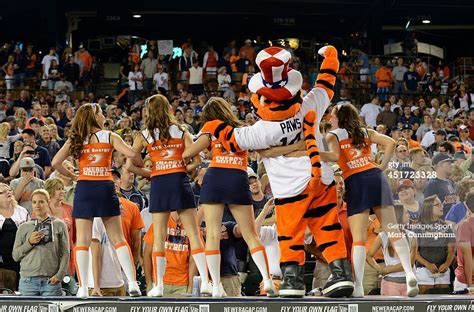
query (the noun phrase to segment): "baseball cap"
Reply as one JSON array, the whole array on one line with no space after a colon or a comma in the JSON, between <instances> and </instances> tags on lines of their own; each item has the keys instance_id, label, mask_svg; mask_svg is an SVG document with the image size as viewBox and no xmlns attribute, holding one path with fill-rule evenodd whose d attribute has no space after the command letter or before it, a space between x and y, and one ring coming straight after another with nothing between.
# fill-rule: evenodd
<instances>
[{"instance_id":1,"label":"baseball cap","mask_svg":"<svg viewBox=\"0 0 474 312\"><path fill-rule=\"evenodd\" d=\"M412 126L409 124L404 124L402 128L402 132L404 130L410 129L408 130L412 130Z\"/></svg>"},{"instance_id":2,"label":"baseball cap","mask_svg":"<svg viewBox=\"0 0 474 312\"><path fill-rule=\"evenodd\" d=\"M111 171L111 174L114 175L115 175L119 178L121 178L121 174L119 170L115 168L114 167Z\"/></svg>"},{"instance_id":3,"label":"baseball cap","mask_svg":"<svg viewBox=\"0 0 474 312\"><path fill-rule=\"evenodd\" d=\"M35 168L35 164L34 160L30 157L23 157L20 161L20 169L29 168Z\"/></svg>"},{"instance_id":4,"label":"baseball cap","mask_svg":"<svg viewBox=\"0 0 474 312\"><path fill-rule=\"evenodd\" d=\"M405 187L410 187L415 188L415 186L413 182L409 179L404 179L400 181L398 185L397 191L398 191L402 188Z\"/></svg>"},{"instance_id":5,"label":"baseball cap","mask_svg":"<svg viewBox=\"0 0 474 312\"><path fill-rule=\"evenodd\" d=\"M82 42L79 46L79 50L80 49L84 48L84 46Z\"/></svg>"},{"instance_id":6,"label":"baseball cap","mask_svg":"<svg viewBox=\"0 0 474 312\"><path fill-rule=\"evenodd\" d=\"M469 129L469 126L467 125L462 125L458 127L460 128L459 129L462 131L467 130L465 129Z\"/></svg>"},{"instance_id":7,"label":"baseball cap","mask_svg":"<svg viewBox=\"0 0 474 312\"><path fill-rule=\"evenodd\" d=\"M445 130L441 129L440 129L438 130L437 130L435 134L438 135L442 135L447 136L447 134Z\"/></svg>"},{"instance_id":8,"label":"baseball cap","mask_svg":"<svg viewBox=\"0 0 474 312\"><path fill-rule=\"evenodd\" d=\"M443 153L440 153L436 155L432 160L433 165L436 165L442 162L451 161L451 162L455 160L452 158L447 154Z\"/></svg>"},{"instance_id":9,"label":"baseball cap","mask_svg":"<svg viewBox=\"0 0 474 312\"><path fill-rule=\"evenodd\" d=\"M250 43L253 41L251 39L247 39L246 38L245 43Z\"/></svg>"},{"instance_id":10,"label":"baseball cap","mask_svg":"<svg viewBox=\"0 0 474 312\"><path fill-rule=\"evenodd\" d=\"M13 116L9 116L4 120L7 122L17 121L16 120L14 116Z\"/></svg>"},{"instance_id":11,"label":"baseball cap","mask_svg":"<svg viewBox=\"0 0 474 312\"><path fill-rule=\"evenodd\" d=\"M457 136L453 134L449 134L447 137L448 140L450 141L454 140L458 140L459 142L459 140L458 136Z\"/></svg>"},{"instance_id":12,"label":"baseball cap","mask_svg":"<svg viewBox=\"0 0 474 312\"><path fill-rule=\"evenodd\" d=\"M454 159L461 159L465 160L467 159L466 154L462 151L458 152L457 151L454 155Z\"/></svg>"},{"instance_id":13,"label":"baseball cap","mask_svg":"<svg viewBox=\"0 0 474 312\"><path fill-rule=\"evenodd\" d=\"M396 131L400 131L401 130L400 127L396 126L393 126L391 129L392 132Z\"/></svg>"},{"instance_id":14,"label":"baseball cap","mask_svg":"<svg viewBox=\"0 0 474 312\"><path fill-rule=\"evenodd\" d=\"M449 117L446 117L445 121L446 119L446 121L450 120L453 121L453 118L451 116L447 116Z\"/></svg>"},{"instance_id":15,"label":"baseball cap","mask_svg":"<svg viewBox=\"0 0 474 312\"><path fill-rule=\"evenodd\" d=\"M248 179L253 178L257 178L255 179L259 180L259 178L257 174L255 173L249 173L248 175Z\"/></svg>"}]
</instances>

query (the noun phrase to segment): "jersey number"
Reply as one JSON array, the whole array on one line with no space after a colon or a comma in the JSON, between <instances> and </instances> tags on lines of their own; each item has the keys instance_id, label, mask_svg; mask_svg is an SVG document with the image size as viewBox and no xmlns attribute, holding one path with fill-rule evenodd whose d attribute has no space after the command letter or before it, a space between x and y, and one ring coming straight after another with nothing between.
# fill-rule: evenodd
<instances>
[{"instance_id":1,"label":"jersey number","mask_svg":"<svg viewBox=\"0 0 474 312\"><path fill-rule=\"evenodd\" d=\"M297 133L295 137L288 143L288 139L287 137L283 137L280 141L281 145L285 146L294 144L301 140L301 133Z\"/></svg>"}]
</instances>

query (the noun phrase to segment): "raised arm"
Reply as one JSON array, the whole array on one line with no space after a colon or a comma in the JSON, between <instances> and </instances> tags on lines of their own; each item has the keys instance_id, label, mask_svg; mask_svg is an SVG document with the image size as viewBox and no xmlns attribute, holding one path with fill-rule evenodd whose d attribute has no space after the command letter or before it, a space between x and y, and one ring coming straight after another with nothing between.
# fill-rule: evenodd
<instances>
[{"instance_id":1,"label":"raised arm","mask_svg":"<svg viewBox=\"0 0 474 312\"><path fill-rule=\"evenodd\" d=\"M186 146L186 148L182 156L185 159L193 158L197 155L203 150L209 147L211 140L209 134L203 134L199 136L199 137L192 145L188 146Z\"/></svg>"}]
</instances>

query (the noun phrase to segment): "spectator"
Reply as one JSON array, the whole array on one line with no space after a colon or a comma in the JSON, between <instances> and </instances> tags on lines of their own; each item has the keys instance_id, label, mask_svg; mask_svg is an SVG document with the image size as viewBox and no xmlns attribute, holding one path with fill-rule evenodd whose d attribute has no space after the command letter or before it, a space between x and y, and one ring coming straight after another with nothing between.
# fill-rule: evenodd
<instances>
[{"instance_id":1,"label":"spectator","mask_svg":"<svg viewBox=\"0 0 474 312\"><path fill-rule=\"evenodd\" d=\"M15 68L19 65L15 64L15 59L13 55L9 55L7 63L4 64L2 68L5 74L5 81L6 89L9 90L13 89L14 85L14 76Z\"/></svg>"},{"instance_id":2,"label":"spectator","mask_svg":"<svg viewBox=\"0 0 474 312\"><path fill-rule=\"evenodd\" d=\"M404 73L403 82L405 91L409 93L409 94L413 94L417 92L418 91L419 83L421 79L418 73L416 72L414 63L410 63L410 65L409 70Z\"/></svg>"},{"instance_id":3,"label":"spectator","mask_svg":"<svg viewBox=\"0 0 474 312\"><path fill-rule=\"evenodd\" d=\"M383 110L377 115L376 122L377 125L385 125L388 129L392 129L393 127L397 125L398 117L398 115L391 110L391 104L389 101L385 101L383 105Z\"/></svg>"},{"instance_id":4,"label":"spectator","mask_svg":"<svg viewBox=\"0 0 474 312\"><path fill-rule=\"evenodd\" d=\"M140 96L143 89L143 75L141 71L140 67L138 64L134 66L133 71L130 71L128 75L129 85L129 95L130 103L134 104Z\"/></svg>"},{"instance_id":5,"label":"spectator","mask_svg":"<svg viewBox=\"0 0 474 312\"><path fill-rule=\"evenodd\" d=\"M431 115L427 114L426 113L423 117L423 122L417 130L416 133L417 139L419 142L424 138L425 134L432 130L432 123L433 123ZM428 146L424 146L425 148Z\"/></svg>"},{"instance_id":6,"label":"spectator","mask_svg":"<svg viewBox=\"0 0 474 312\"><path fill-rule=\"evenodd\" d=\"M157 71L158 62L154 57L154 53L150 50L148 53L147 57L143 60L142 60L140 68L143 74L143 81L144 89L149 92L153 89L153 80L154 76Z\"/></svg>"},{"instance_id":7,"label":"spectator","mask_svg":"<svg viewBox=\"0 0 474 312\"><path fill-rule=\"evenodd\" d=\"M193 60L193 66L188 69L189 71L189 76L188 78L189 84L188 88L192 95L197 96L204 93L204 86L203 81L204 73L203 69L200 65L199 67L199 62L197 59Z\"/></svg>"},{"instance_id":8,"label":"spectator","mask_svg":"<svg viewBox=\"0 0 474 312\"><path fill-rule=\"evenodd\" d=\"M403 115L398 118L398 123L402 125L408 124L412 126L416 123L420 123L419 122L416 117L413 116L410 106L407 105L403 107Z\"/></svg>"},{"instance_id":9,"label":"spectator","mask_svg":"<svg viewBox=\"0 0 474 312\"><path fill-rule=\"evenodd\" d=\"M44 171L47 177L51 172L51 159L48 150L43 147L37 145L35 138L36 134L34 130L30 129L24 129L22 133L23 140L25 144L33 148L34 153L30 155L34 160L36 164L40 166ZM18 172L18 162L15 162L12 167L10 171L10 176L15 176Z\"/></svg>"},{"instance_id":10,"label":"spectator","mask_svg":"<svg viewBox=\"0 0 474 312\"><path fill-rule=\"evenodd\" d=\"M399 259L390 243L391 238L385 231L381 231L378 235L368 250L367 259L368 264L383 276L381 286L380 294L383 296L407 296L406 275ZM413 266L414 265L418 247L417 240L413 232L407 230L403 230L401 239L407 239L410 250L410 259ZM403 226L409 223L408 213L406 208L402 206L395 206L395 209L397 224ZM385 265L380 265L373 257L380 247L382 248Z\"/></svg>"},{"instance_id":11,"label":"spectator","mask_svg":"<svg viewBox=\"0 0 474 312\"><path fill-rule=\"evenodd\" d=\"M148 200L143 193L138 190L134 184L135 174L129 171L123 168L121 173L117 170L111 170L115 180L119 180L120 186L120 192L124 197L137 205L140 211L147 207L148 207Z\"/></svg>"},{"instance_id":12,"label":"spectator","mask_svg":"<svg viewBox=\"0 0 474 312\"><path fill-rule=\"evenodd\" d=\"M101 218L96 217L93 222L91 248L90 246L91 256L91 264L92 270L89 270L88 286L90 296L124 296L126 295L124 278L122 276L122 272L116 251L113 245L107 235L105 227Z\"/></svg>"},{"instance_id":13,"label":"spectator","mask_svg":"<svg viewBox=\"0 0 474 312\"><path fill-rule=\"evenodd\" d=\"M408 70L403 64L403 58L398 58L397 61L397 66L394 67L392 72L394 84L394 93L399 96L400 98L403 93L405 93L405 86L404 79L405 75L408 71Z\"/></svg>"},{"instance_id":14,"label":"spectator","mask_svg":"<svg viewBox=\"0 0 474 312\"><path fill-rule=\"evenodd\" d=\"M373 128L377 127L377 117L378 115L382 110L379 104L379 97L377 96L373 96L370 103L363 104L360 115L363 119L368 127Z\"/></svg>"},{"instance_id":15,"label":"spectator","mask_svg":"<svg viewBox=\"0 0 474 312\"><path fill-rule=\"evenodd\" d=\"M13 258L12 255L14 244L16 234L20 225L30 220L30 217L26 209L18 205L14 197L13 192L8 184L0 183L0 284L4 287L13 290L17 289L20 266Z\"/></svg>"},{"instance_id":16,"label":"spectator","mask_svg":"<svg viewBox=\"0 0 474 312\"><path fill-rule=\"evenodd\" d=\"M444 130L446 134L446 136L450 134L457 136L459 136L459 134L458 130L454 128L454 125L453 118L449 116L445 118L445 121L444 126L445 124Z\"/></svg>"},{"instance_id":17,"label":"spectator","mask_svg":"<svg viewBox=\"0 0 474 312\"><path fill-rule=\"evenodd\" d=\"M446 215L445 220L451 224L456 225L470 215L470 210L467 203L467 196L472 192L474 195L474 180L470 179L462 180L458 185L457 190L457 194L459 197L459 202L453 205Z\"/></svg>"},{"instance_id":18,"label":"spectator","mask_svg":"<svg viewBox=\"0 0 474 312\"><path fill-rule=\"evenodd\" d=\"M443 206L438 196L432 195L425 198L420 215L419 223L414 230L418 238L418 254L416 258L417 265L416 274L417 279L420 286L420 293L423 294L430 288L449 288L450 282L450 267L454 259L455 238L454 233L450 226L443 221Z\"/></svg>"},{"instance_id":19,"label":"spectator","mask_svg":"<svg viewBox=\"0 0 474 312\"><path fill-rule=\"evenodd\" d=\"M193 278L196 274L197 270L191 255L191 249L188 237L186 236L184 228L177 212L174 211L170 213L167 228L167 234L165 244L166 270L163 280L164 286L163 295L182 295L187 293L191 293L193 286ZM144 238L145 245L144 256L144 260L147 283L147 288L153 285L152 262L152 257L154 237L154 227L151 226Z\"/></svg>"},{"instance_id":20,"label":"spectator","mask_svg":"<svg viewBox=\"0 0 474 312\"><path fill-rule=\"evenodd\" d=\"M358 55L357 64L359 66L360 80L362 82L366 82L368 77L369 71L369 59L366 53L362 52L361 50L357 50Z\"/></svg>"},{"instance_id":21,"label":"spectator","mask_svg":"<svg viewBox=\"0 0 474 312\"><path fill-rule=\"evenodd\" d=\"M434 157L432 161L436 171L436 177L430 180L427 185L424 191L425 199L435 194L441 200L443 207L443 219L450 209L452 205L456 203L458 199L454 191L454 183L450 180L448 178L449 173L451 172L453 160L451 157L444 153L440 153Z\"/></svg>"},{"instance_id":22,"label":"spectator","mask_svg":"<svg viewBox=\"0 0 474 312\"><path fill-rule=\"evenodd\" d=\"M410 124L404 124L402 128L402 136L408 141L409 147L409 148L420 147L420 143L412 139L413 135L412 125Z\"/></svg>"},{"instance_id":23,"label":"spectator","mask_svg":"<svg viewBox=\"0 0 474 312\"><path fill-rule=\"evenodd\" d=\"M223 93L229 89L229 85L232 80L229 74L227 74L227 69L223 66L219 68L219 69L217 77L217 81L218 85L217 90Z\"/></svg>"},{"instance_id":24,"label":"spectator","mask_svg":"<svg viewBox=\"0 0 474 312\"><path fill-rule=\"evenodd\" d=\"M427 131L423 137L421 141L421 146L426 149L427 148L436 142L436 134L439 129L440 131L442 127L442 123L440 119L436 119L432 124L431 126L431 130Z\"/></svg>"},{"instance_id":25,"label":"spectator","mask_svg":"<svg viewBox=\"0 0 474 312\"><path fill-rule=\"evenodd\" d=\"M66 224L68 233L70 250L70 254L72 254L75 240L75 231L76 233L75 224L72 215L72 205L65 203L65 189L64 184L62 180L58 178L50 178L45 181L44 188L48 193L50 198L49 205L50 211L50 215L62 221ZM73 258L70 256L67 273L70 277L73 276L75 271Z\"/></svg>"},{"instance_id":26,"label":"spectator","mask_svg":"<svg viewBox=\"0 0 474 312\"><path fill-rule=\"evenodd\" d=\"M73 89L77 88L81 74L79 65L78 64L74 62L74 57L72 54L68 55L68 60L66 64L64 66L64 72L65 80L71 83L71 85L75 87Z\"/></svg>"},{"instance_id":27,"label":"spectator","mask_svg":"<svg viewBox=\"0 0 474 312\"><path fill-rule=\"evenodd\" d=\"M382 66L376 71L375 76L377 83L377 94L381 100L387 100L391 85L392 85L392 74L391 70L387 67L385 63L382 63Z\"/></svg>"},{"instance_id":28,"label":"spectator","mask_svg":"<svg viewBox=\"0 0 474 312\"><path fill-rule=\"evenodd\" d=\"M455 109L459 109L463 111L469 111L472 106L472 101L471 94L468 92L464 82L459 83L459 89L453 100L454 107Z\"/></svg>"},{"instance_id":29,"label":"spectator","mask_svg":"<svg viewBox=\"0 0 474 312\"><path fill-rule=\"evenodd\" d=\"M50 131L48 126L44 126L40 127L39 134L40 134L40 138L38 141L38 145L47 149L48 153L50 157L54 157L59 150L60 148L59 144L56 141L52 139Z\"/></svg>"},{"instance_id":30,"label":"spectator","mask_svg":"<svg viewBox=\"0 0 474 312\"><path fill-rule=\"evenodd\" d=\"M48 89L50 90L54 90L55 83L60 80L60 74L59 63L57 59L51 59L51 63L48 72Z\"/></svg>"},{"instance_id":31,"label":"spectator","mask_svg":"<svg viewBox=\"0 0 474 312\"><path fill-rule=\"evenodd\" d=\"M415 184L409 179L404 179L399 182L398 189L398 196L400 200L400 203L408 214L409 217L407 221L401 224L412 223L417 223L419 219L421 208L421 204L416 200L415 195Z\"/></svg>"},{"instance_id":32,"label":"spectator","mask_svg":"<svg viewBox=\"0 0 474 312\"><path fill-rule=\"evenodd\" d=\"M23 108L24 110L28 111L31 109L32 105L28 95L28 91L26 90L21 90L20 94L20 98L14 101L13 108L14 112L15 111L19 108Z\"/></svg>"},{"instance_id":33,"label":"spectator","mask_svg":"<svg viewBox=\"0 0 474 312\"><path fill-rule=\"evenodd\" d=\"M193 60L192 49L188 44L184 44L183 47L183 53L181 57L179 58L178 69L177 77L179 82L184 82L188 81L188 72L190 68L191 68L193 64Z\"/></svg>"},{"instance_id":34,"label":"spectator","mask_svg":"<svg viewBox=\"0 0 474 312\"><path fill-rule=\"evenodd\" d=\"M242 56L242 54L251 62L252 66L255 66L256 52L253 46L252 47L252 42L250 39L246 39L245 42L245 44L241 47L238 54Z\"/></svg>"},{"instance_id":35,"label":"spectator","mask_svg":"<svg viewBox=\"0 0 474 312\"><path fill-rule=\"evenodd\" d=\"M415 148L413 148L409 150L410 157L412 161L411 168L417 170L422 167L424 166L431 165L431 162L426 151L423 149L419 147Z\"/></svg>"},{"instance_id":36,"label":"spectator","mask_svg":"<svg viewBox=\"0 0 474 312\"><path fill-rule=\"evenodd\" d=\"M29 214L32 214L32 194L35 190L40 189L44 187L44 183L41 179L37 178L35 172L34 173L35 164L32 158L28 157L23 157L19 162L19 167L21 173L19 178L12 180L10 184L15 196L15 198L19 203L19 204L27 209Z\"/></svg>"},{"instance_id":37,"label":"spectator","mask_svg":"<svg viewBox=\"0 0 474 312\"><path fill-rule=\"evenodd\" d=\"M168 92L170 88L169 86L170 84L168 73L164 71L163 66L164 65L158 64L157 67L157 71L154 75L153 77L153 81L155 85L155 89L158 90L161 88Z\"/></svg>"},{"instance_id":38,"label":"spectator","mask_svg":"<svg viewBox=\"0 0 474 312\"><path fill-rule=\"evenodd\" d=\"M48 206L49 198L48 193L44 190L38 189L32 195L32 203L33 211L37 219L33 221L26 222L19 227L14 244L13 259L20 263L20 275L19 292L25 296L62 296L61 283L66 273L67 265L69 258L69 240L65 223L58 219L50 215Z\"/></svg>"},{"instance_id":39,"label":"spectator","mask_svg":"<svg viewBox=\"0 0 474 312\"><path fill-rule=\"evenodd\" d=\"M377 89L377 83L376 72L381 68L380 63L380 58L376 57L377 58L374 58L372 63L371 64L369 69L371 86L371 93L376 93Z\"/></svg>"},{"instance_id":40,"label":"spectator","mask_svg":"<svg viewBox=\"0 0 474 312\"><path fill-rule=\"evenodd\" d=\"M466 197L466 201L465 203L468 209L468 212L465 219L461 221L458 227L457 232L457 267L455 270L454 291L463 291L467 288L471 294L472 292L472 285L474 273L473 270L473 263L472 259L474 258L472 246L474 246L474 237L473 233L474 227L474 193L470 192Z\"/></svg>"},{"instance_id":41,"label":"spectator","mask_svg":"<svg viewBox=\"0 0 474 312\"><path fill-rule=\"evenodd\" d=\"M213 46L208 46L208 51L204 54L203 63L203 67L205 70L209 78L214 78L215 80L215 76L217 72L217 66L219 61L219 57L217 52L215 51Z\"/></svg>"},{"instance_id":42,"label":"spectator","mask_svg":"<svg viewBox=\"0 0 474 312\"><path fill-rule=\"evenodd\" d=\"M84 44L81 43L79 46L79 50L77 52L77 58L82 62L83 66L81 70L81 80L85 82L87 82L90 78L90 74L92 67L92 57L90 53L86 50Z\"/></svg>"}]
</instances>

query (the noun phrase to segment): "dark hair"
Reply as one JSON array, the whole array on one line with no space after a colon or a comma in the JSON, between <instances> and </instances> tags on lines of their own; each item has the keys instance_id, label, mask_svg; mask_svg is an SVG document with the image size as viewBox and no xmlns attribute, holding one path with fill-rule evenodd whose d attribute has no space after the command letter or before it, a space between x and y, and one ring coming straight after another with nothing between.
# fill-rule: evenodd
<instances>
[{"instance_id":1,"label":"dark hair","mask_svg":"<svg viewBox=\"0 0 474 312\"><path fill-rule=\"evenodd\" d=\"M468 208L471 212L474 212L474 192L471 192L467 194L466 199L465 201Z\"/></svg>"},{"instance_id":2,"label":"dark hair","mask_svg":"<svg viewBox=\"0 0 474 312\"><path fill-rule=\"evenodd\" d=\"M404 206L400 203L396 203L394 206L394 210L396 218L397 225L399 225L403 223L403 218L405 210ZM394 250L391 244L389 242L388 248L388 252L391 257L394 257Z\"/></svg>"},{"instance_id":3,"label":"dark hair","mask_svg":"<svg viewBox=\"0 0 474 312\"><path fill-rule=\"evenodd\" d=\"M422 224L428 224L433 222L433 209L434 203L436 199L439 199L437 195L431 195L433 196L426 197L423 202L423 204L420 211L419 223Z\"/></svg>"},{"instance_id":4,"label":"dark hair","mask_svg":"<svg viewBox=\"0 0 474 312\"><path fill-rule=\"evenodd\" d=\"M357 148L365 147L368 145L365 141L367 134L363 130L364 126L362 121L356 108L352 104L348 104L337 105L335 109L339 127L344 129L348 132L349 136L352 140L352 144Z\"/></svg>"},{"instance_id":5,"label":"dark hair","mask_svg":"<svg viewBox=\"0 0 474 312\"><path fill-rule=\"evenodd\" d=\"M448 141L444 141L439 144L438 148L440 147L444 147L446 151L450 154L454 154L455 153L455 149L454 145L450 142Z\"/></svg>"},{"instance_id":6,"label":"dark hair","mask_svg":"<svg viewBox=\"0 0 474 312\"><path fill-rule=\"evenodd\" d=\"M22 134L26 134L30 136L34 136L32 137L36 136L36 134L34 130L30 128L26 128L28 129L24 129L22 132Z\"/></svg>"}]
</instances>

